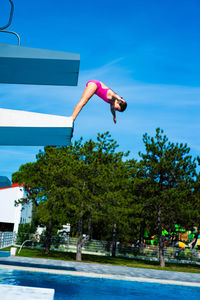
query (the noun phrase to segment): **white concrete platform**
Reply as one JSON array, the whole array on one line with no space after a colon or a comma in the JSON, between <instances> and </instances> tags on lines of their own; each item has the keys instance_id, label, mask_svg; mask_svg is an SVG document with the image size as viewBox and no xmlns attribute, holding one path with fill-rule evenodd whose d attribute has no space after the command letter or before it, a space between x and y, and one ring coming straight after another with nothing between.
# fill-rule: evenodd
<instances>
[{"instance_id":1,"label":"white concrete platform","mask_svg":"<svg viewBox=\"0 0 200 300\"><path fill-rule=\"evenodd\" d=\"M49 85L57 85L76 86L78 81L79 68L80 62L80 55L75 53L71 53L60 51L56 51L33 48L12 45L0 44L0 83L19 84Z\"/></svg>"},{"instance_id":2,"label":"white concrete platform","mask_svg":"<svg viewBox=\"0 0 200 300\"><path fill-rule=\"evenodd\" d=\"M0 145L27 146L36 146L59 145L68 145L70 144L73 131L73 121L72 117L68 117L53 115L23 111L14 110L6 109L0 109Z\"/></svg>"},{"instance_id":3,"label":"white concrete platform","mask_svg":"<svg viewBox=\"0 0 200 300\"><path fill-rule=\"evenodd\" d=\"M5 300L53 300L54 298L54 289L39 288L27 287L20 286L8 285L0 284L0 299Z\"/></svg>"}]
</instances>

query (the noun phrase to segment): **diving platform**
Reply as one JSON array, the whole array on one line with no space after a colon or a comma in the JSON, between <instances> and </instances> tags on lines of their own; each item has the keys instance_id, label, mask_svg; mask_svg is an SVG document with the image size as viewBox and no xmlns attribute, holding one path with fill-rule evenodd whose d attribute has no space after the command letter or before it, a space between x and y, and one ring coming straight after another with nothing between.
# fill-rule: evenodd
<instances>
[{"instance_id":1,"label":"diving platform","mask_svg":"<svg viewBox=\"0 0 200 300\"><path fill-rule=\"evenodd\" d=\"M47 85L66 86L76 86L78 82L78 78L80 61L80 55L78 54L59 51L48 50L33 48L18 46L4 44L0 44L0 83L13 84Z\"/></svg>"},{"instance_id":2,"label":"diving platform","mask_svg":"<svg viewBox=\"0 0 200 300\"><path fill-rule=\"evenodd\" d=\"M17 110L5 109L0 109L0 145L13 146L45 146L49 145L56 146L62 145L66 146L70 145L71 140L73 133L73 121L72 117L69 117L30 112Z\"/></svg>"},{"instance_id":3,"label":"diving platform","mask_svg":"<svg viewBox=\"0 0 200 300\"><path fill-rule=\"evenodd\" d=\"M20 286L4 284L1 284L0 287L0 295L1 299L6 300L13 300L11 299L20 300L53 300L54 298L55 291L54 289L44 288L39 288L24 286Z\"/></svg>"}]
</instances>

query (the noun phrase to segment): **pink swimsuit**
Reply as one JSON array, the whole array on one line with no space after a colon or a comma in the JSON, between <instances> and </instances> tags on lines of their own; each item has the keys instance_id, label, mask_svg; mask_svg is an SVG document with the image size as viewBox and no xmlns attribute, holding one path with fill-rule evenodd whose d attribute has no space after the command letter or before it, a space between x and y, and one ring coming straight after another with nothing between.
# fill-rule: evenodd
<instances>
[{"instance_id":1,"label":"pink swimsuit","mask_svg":"<svg viewBox=\"0 0 200 300\"><path fill-rule=\"evenodd\" d=\"M88 83L92 82L96 84L97 85L97 89L95 93L98 96L106 102L108 103L112 103L111 102L107 97L107 93L109 89L110 88L106 89L102 88L102 86L100 82L96 80L91 80L87 82L86 87L88 84Z\"/></svg>"}]
</instances>

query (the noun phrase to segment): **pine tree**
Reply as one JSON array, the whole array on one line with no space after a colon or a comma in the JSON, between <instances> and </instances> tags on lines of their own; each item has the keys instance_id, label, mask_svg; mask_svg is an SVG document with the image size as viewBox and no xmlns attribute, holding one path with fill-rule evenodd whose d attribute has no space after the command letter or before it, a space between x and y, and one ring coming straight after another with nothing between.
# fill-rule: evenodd
<instances>
[{"instance_id":1,"label":"pine tree","mask_svg":"<svg viewBox=\"0 0 200 300\"><path fill-rule=\"evenodd\" d=\"M160 266L165 267L164 256L164 252L162 230L169 224L173 224L179 220L180 221L184 222L184 216L182 215L182 211L187 209L193 199L192 189L194 184L196 173L196 165L195 160L189 155L190 149L185 143L185 145L176 143L176 144L169 142L167 136L163 134L163 130L157 128L155 137L151 137L146 134L143 137L143 141L145 145L146 153L140 153L141 161L141 171L143 174L143 178L138 182L144 203L144 208L151 209L152 219L156 214L158 235L159 239L159 252Z\"/></svg>"}]
</instances>

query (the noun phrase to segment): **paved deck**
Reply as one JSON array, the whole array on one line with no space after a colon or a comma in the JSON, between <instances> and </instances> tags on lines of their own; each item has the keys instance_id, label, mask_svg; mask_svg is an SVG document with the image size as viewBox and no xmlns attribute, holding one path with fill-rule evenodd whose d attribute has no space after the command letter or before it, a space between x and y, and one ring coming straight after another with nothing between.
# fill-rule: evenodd
<instances>
[{"instance_id":1,"label":"paved deck","mask_svg":"<svg viewBox=\"0 0 200 300\"><path fill-rule=\"evenodd\" d=\"M40 272L44 272L58 274L63 274L77 276L86 276L106 278L110 278L124 280L131 280L163 283L172 284L178 284L196 286L200 286L200 274L194 273L177 272L158 270L137 268L108 265L88 263L46 259L19 257L0 257L0 268L10 268L10 266L15 269L22 270L26 270Z\"/></svg>"}]
</instances>

